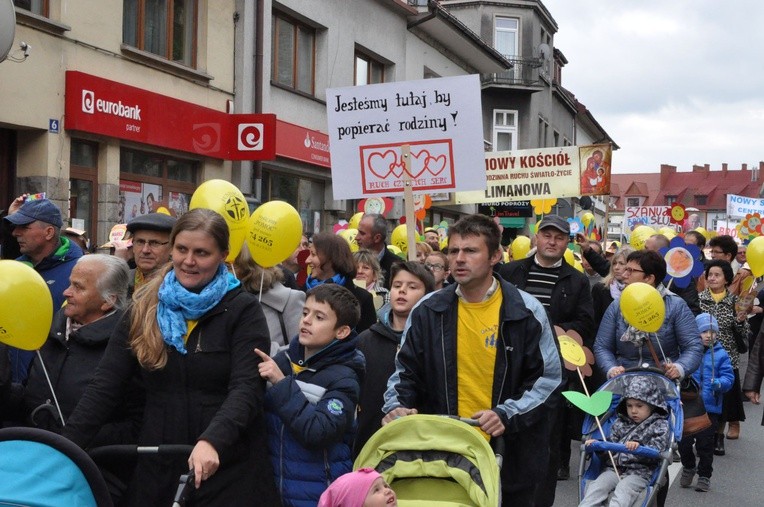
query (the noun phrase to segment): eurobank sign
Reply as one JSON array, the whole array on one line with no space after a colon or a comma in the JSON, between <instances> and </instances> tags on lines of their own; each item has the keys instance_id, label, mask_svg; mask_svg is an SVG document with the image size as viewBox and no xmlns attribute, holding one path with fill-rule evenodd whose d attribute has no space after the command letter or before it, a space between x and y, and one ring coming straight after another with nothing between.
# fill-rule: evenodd
<instances>
[{"instance_id":1,"label":"eurobank sign","mask_svg":"<svg viewBox=\"0 0 764 507\"><path fill-rule=\"evenodd\" d=\"M66 71L65 126L67 130L87 132L196 154L213 158L228 160L270 160L276 157L276 116L272 114L230 114L135 87L76 71Z\"/></svg>"}]
</instances>

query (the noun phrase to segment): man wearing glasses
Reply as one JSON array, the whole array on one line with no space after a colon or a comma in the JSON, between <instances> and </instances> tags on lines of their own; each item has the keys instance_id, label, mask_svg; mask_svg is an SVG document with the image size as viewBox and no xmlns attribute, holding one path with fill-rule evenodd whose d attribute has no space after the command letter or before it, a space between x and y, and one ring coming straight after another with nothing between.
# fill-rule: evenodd
<instances>
[{"instance_id":1,"label":"man wearing glasses","mask_svg":"<svg viewBox=\"0 0 764 507\"><path fill-rule=\"evenodd\" d=\"M127 225L127 230L132 236L132 247L136 268L130 279L129 293L131 296L134 291L153 277L169 262L171 250L170 241L170 234L176 221L174 217L160 213L150 213L133 218Z\"/></svg>"}]
</instances>

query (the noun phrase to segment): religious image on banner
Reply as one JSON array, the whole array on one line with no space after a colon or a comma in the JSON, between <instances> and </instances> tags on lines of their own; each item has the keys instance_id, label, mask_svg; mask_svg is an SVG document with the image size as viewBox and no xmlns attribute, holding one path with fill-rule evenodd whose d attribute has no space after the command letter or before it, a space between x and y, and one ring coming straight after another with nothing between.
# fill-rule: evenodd
<instances>
[{"instance_id":1,"label":"religious image on banner","mask_svg":"<svg viewBox=\"0 0 764 507\"><path fill-rule=\"evenodd\" d=\"M580 146L579 159L581 174L580 189L581 187L581 195L602 195L610 193L610 179L612 150L606 148L610 147L600 145Z\"/></svg>"}]
</instances>

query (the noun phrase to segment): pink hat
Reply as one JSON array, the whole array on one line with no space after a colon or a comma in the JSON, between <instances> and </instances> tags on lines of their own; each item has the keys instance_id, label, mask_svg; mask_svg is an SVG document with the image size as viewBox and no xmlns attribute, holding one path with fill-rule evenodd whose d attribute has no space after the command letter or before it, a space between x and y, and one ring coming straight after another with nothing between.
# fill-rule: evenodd
<instances>
[{"instance_id":1,"label":"pink hat","mask_svg":"<svg viewBox=\"0 0 764 507\"><path fill-rule=\"evenodd\" d=\"M382 475L370 468L362 468L356 471L344 474L334 481L321 496L317 507L362 507L369 491L374 481Z\"/></svg>"}]
</instances>

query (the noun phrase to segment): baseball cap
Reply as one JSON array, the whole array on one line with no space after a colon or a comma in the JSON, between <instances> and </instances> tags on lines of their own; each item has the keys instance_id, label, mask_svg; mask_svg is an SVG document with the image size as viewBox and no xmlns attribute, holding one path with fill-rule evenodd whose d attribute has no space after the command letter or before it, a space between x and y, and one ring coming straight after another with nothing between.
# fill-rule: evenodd
<instances>
[{"instance_id":1,"label":"baseball cap","mask_svg":"<svg viewBox=\"0 0 764 507\"><path fill-rule=\"evenodd\" d=\"M177 220L173 217L166 214L153 212L133 218L127 225L127 231L134 234L136 231L145 230L164 232L170 233Z\"/></svg>"},{"instance_id":2,"label":"baseball cap","mask_svg":"<svg viewBox=\"0 0 764 507\"><path fill-rule=\"evenodd\" d=\"M570 226L569 222L565 219L557 215L546 215L541 221L538 226L537 230L540 231L547 227L553 227L564 233L568 235L570 234Z\"/></svg>"},{"instance_id":3,"label":"baseball cap","mask_svg":"<svg viewBox=\"0 0 764 507\"><path fill-rule=\"evenodd\" d=\"M31 200L26 200L18 211L3 218L16 226L29 224L35 221L39 221L44 222L59 228L63 227L63 222L60 209L52 202L46 198L41 199Z\"/></svg>"}]
</instances>

